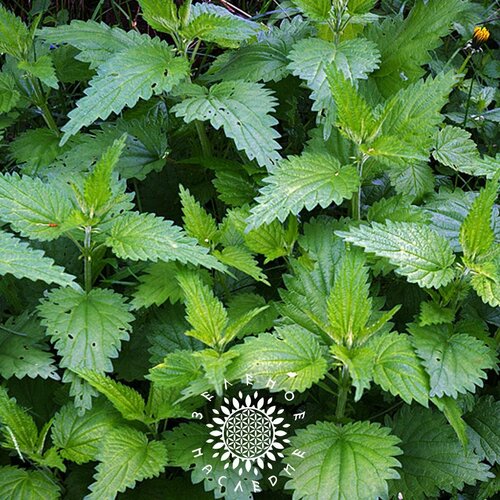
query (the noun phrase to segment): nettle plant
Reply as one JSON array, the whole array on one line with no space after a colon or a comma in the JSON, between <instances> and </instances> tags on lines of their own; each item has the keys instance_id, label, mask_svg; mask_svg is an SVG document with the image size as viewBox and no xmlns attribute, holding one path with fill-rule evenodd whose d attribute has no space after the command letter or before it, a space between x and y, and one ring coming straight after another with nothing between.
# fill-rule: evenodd
<instances>
[{"instance_id":1,"label":"nettle plant","mask_svg":"<svg viewBox=\"0 0 500 500\"><path fill-rule=\"evenodd\" d=\"M209 3L139 0L144 27L130 31L92 20L49 26L56 18L37 14L29 25L0 6L0 52L5 53L0 79L3 172L0 176L0 377L0 497L5 499L210 498L374 499L379 498L490 498L500 491L500 408L497 371L500 317L500 221L496 202L500 175L495 152L499 72L493 47L485 45L492 23L472 36L474 27L493 18L492 5L458 0L442 1L298 0L261 3L263 14L252 17ZM292 421L279 480L256 484L210 454L208 427L193 416L206 415L245 378L257 389L270 392L291 415L290 391L305 418Z\"/></svg>"}]
</instances>

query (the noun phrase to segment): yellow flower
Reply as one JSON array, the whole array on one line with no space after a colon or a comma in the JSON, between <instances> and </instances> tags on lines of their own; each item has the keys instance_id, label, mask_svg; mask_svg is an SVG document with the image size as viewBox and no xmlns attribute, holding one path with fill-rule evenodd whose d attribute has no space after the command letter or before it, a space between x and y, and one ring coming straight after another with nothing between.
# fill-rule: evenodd
<instances>
[{"instance_id":1,"label":"yellow flower","mask_svg":"<svg viewBox=\"0 0 500 500\"><path fill-rule=\"evenodd\" d=\"M484 43L488 40L490 36L490 32L489 31L486 27L481 27L477 26L474 28L473 35L473 43L477 46L478 46Z\"/></svg>"}]
</instances>

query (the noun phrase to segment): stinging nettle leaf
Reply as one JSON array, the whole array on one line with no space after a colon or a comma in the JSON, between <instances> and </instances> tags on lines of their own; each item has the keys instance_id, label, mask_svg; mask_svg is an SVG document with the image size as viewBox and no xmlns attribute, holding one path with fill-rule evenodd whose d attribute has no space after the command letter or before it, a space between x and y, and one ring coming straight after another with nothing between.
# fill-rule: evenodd
<instances>
[{"instance_id":1,"label":"stinging nettle leaf","mask_svg":"<svg viewBox=\"0 0 500 500\"><path fill-rule=\"evenodd\" d=\"M180 227L173 225L172 221L165 220L150 213L130 212L117 219L113 224L109 236L106 241L106 245L110 246L115 254L120 258L133 260L166 261L176 260L182 263L190 263L220 270L225 269L216 259L208 254L208 249L198 245L196 240L186 235Z\"/></svg>"},{"instance_id":2,"label":"stinging nettle leaf","mask_svg":"<svg viewBox=\"0 0 500 500\"><path fill-rule=\"evenodd\" d=\"M336 232L345 240L363 248L368 252L388 258L389 262L397 267L396 272L406 277L410 283L418 283L421 287L432 288L438 288L449 283L455 276L453 265L455 258L448 242L425 224L388 221L384 224L374 222L369 226L351 227L348 232Z\"/></svg>"},{"instance_id":3,"label":"stinging nettle leaf","mask_svg":"<svg viewBox=\"0 0 500 500\"><path fill-rule=\"evenodd\" d=\"M141 99L146 100L163 92L168 92L188 75L189 65L186 59L174 56L172 48L164 42L157 39L145 39L138 45L119 52L97 68L97 75L92 78L90 85L85 91L85 96L76 102L76 107L68 114L69 120L61 130L65 133L61 141L61 145L74 135L83 127L90 125L98 119L106 119L113 113L118 114L124 107L133 107Z\"/></svg>"},{"instance_id":4,"label":"stinging nettle leaf","mask_svg":"<svg viewBox=\"0 0 500 500\"><path fill-rule=\"evenodd\" d=\"M45 472L38 470L27 470L12 466L2 466L0 469L0 495L2 498L15 500L59 500L61 493L60 488L55 478Z\"/></svg>"},{"instance_id":5,"label":"stinging nettle leaf","mask_svg":"<svg viewBox=\"0 0 500 500\"><path fill-rule=\"evenodd\" d=\"M362 500L372 500L379 497L386 498L388 494L388 480L398 478L399 475L395 468L400 467L400 463L395 457L401 454L398 438L391 434L391 429L369 422L358 422L340 425L329 422L319 422L304 429L299 429L291 440L292 449L299 449L305 456L299 458L291 453L285 460L293 477L286 484L286 488L292 488L297 498L307 498L339 500L346 498Z\"/></svg>"},{"instance_id":6,"label":"stinging nettle leaf","mask_svg":"<svg viewBox=\"0 0 500 500\"><path fill-rule=\"evenodd\" d=\"M304 153L300 156L290 156L280 162L275 171L268 177L263 180L267 185L260 189L260 196L256 199L257 204L251 211L251 216L246 220L249 224L248 229L253 229L277 219L283 223L289 214L297 215L304 208L311 210L319 205L323 208L328 207L332 202L339 205L346 199L350 199L359 186L359 176L354 166L341 166L337 159L329 154L319 153Z\"/></svg>"},{"instance_id":7,"label":"stinging nettle leaf","mask_svg":"<svg viewBox=\"0 0 500 500\"><path fill-rule=\"evenodd\" d=\"M44 256L43 251L33 249L25 242L4 231L0 231L0 247L3 251L0 255L0 275L11 274L20 279L27 278L34 281L41 280L47 283L53 283L63 286L70 286L78 290L80 288L74 281L75 277L66 273L62 267L55 265L52 259Z\"/></svg>"},{"instance_id":8,"label":"stinging nettle leaf","mask_svg":"<svg viewBox=\"0 0 500 500\"><path fill-rule=\"evenodd\" d=\"M226 136L234 140L237 149L245 151L250 160L255 159L260 166L271 168L282 158L278 152L281 147L276 139L280 137L279 133L272 127L279 122L270 114L275 110L277 102L271 91L267 89L261 84L236 80L216 84L208 89L193 84L187 88L189 93L183 101L172 108L173 112L187 123L197 120L205 121L209 120L212 126L217 130L222 127Z\"/></svg>"},{"instance_id":9,"label":"stinging nettle leaf","mask_svg":"<svg viewBox=\"0 0 500 500\"><path fill-rule=\"evenodd\" d=\"M470 335L463 333L454 333L452 325L435 325L423 327L412 323L408 329L411 334L410 338L417 354L430 377L430 396L450 396L457 399L458 393L475 392L476 386L483 387L483 381L487 376L485 370L494 368L495 364L490 348L482 341Z\"/></svg>"},{"instance_id":10,"label":"stinging nettle leaf","mask_svg":"<svg viewBox=\"0 0 500 500\"><path fill-rule=\"evenodd\" d=\"M159 441L149 441L145 434L132 428L122 427L117 427L106 435L97 457L99 463L96 468L95 481L89 488L92 492L86 496L86 500L111 500L115 498L118 492L122 492L129 488L133 488L137 482L156 477L164 471L167 461L167 450L165 444Z\"/></svg>"}]
</instances>

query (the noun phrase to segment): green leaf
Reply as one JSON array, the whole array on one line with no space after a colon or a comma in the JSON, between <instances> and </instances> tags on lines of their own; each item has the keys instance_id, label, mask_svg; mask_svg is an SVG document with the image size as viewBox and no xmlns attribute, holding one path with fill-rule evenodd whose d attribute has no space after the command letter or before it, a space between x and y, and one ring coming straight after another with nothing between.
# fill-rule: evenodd
<instances>
[{"instance_id":1,"label":"green leaf","mask_svg":"<svg viewBox=\"0 0 500 500\"><path fill-rule=\"evenodd\" d=\"M452 309L444 307L438 303L430 301L432 302L421 302L420 306L420 310L419 321L420 326L424 326L440 324L445 323L452 323L455 317L455 315Z\"/></svg>"},{"instance_id":2,"label":"green leaf","mask_svg":"<svg viewBox=\"0 0 500 500\"><path fill-rule=\"evenodd\" d=\"M97 400L91 409L81 415L73 404L65 404L55 416L51 430L51 436L54 444L59 450L62 457L78 464L82 464L96 459L103 437L113 430L121 420L119 414L112 408L110 404L101 400Z\"/></svg>"},{"instance_id":3,"label":"green leaf","mask_svg":"<svg viewBox=\"0 0 500 500\"><path fill-rule=\"evenodd\" d=\"M253 252L266 256L265 263L290 254L297 235L297 227L290 227L291 222L287 230L279 221L275 220L269 224L261 225L258 229L250 231L244 234L244 240L247 247Z\"/></svg>"},{"instance_id":4,"label":"green leaf","mask_svg":"<svg viewBox=\"0 0 500 500\"><path fill-rule=\"evenodd\" d=\"M38 433L37 427L32 417L22 408L17 404L15 399L10 398L5 388L0 387L0 431L3 438L1 443L3 447L16 451L19 458L24 461L24 454L30 455L36 453L37 449Z\"/></svg>"},{"instance_id":5,"label":"green leaf","mask_svg":"<svg viewBox=\"0 0 500 500\"><path fill-rule=\"evenodd\" d=\"M437 133L435 148L432 154L435 160L446 166L450 167L470 175L492 177L496 171L494 158L489 157L481 158L478 151L475 143L471 138L471 134L463 128L446 125Z\"/></svg>"},{"instance_id":6,"label":"green leaf","mask_svg":"<svg viewBox=\"0 0 500 500\"><path fill-rule=\"evenodd\" d=\"M139 284L133 293L133 299L131 302L133 309L147 308L154 304L158 306L169 300L173 305L182 298L182 292L176 278L177 274L183 270L183 266L175 262L158 262L148 266L144 274L139 277Z\"/></svg>"},{"instance_id":7,"label":"green leaf","mask_svg":"<svg viewBox=\"0 0 500 500\"><path fill-rule=\"evenodd\" d=\"M147 378L153 382L170 388L177 387L184 389L193 381L201 377L203 373L200 360L194 356L192 351L176 351L166 355L163 362L153 367L150 372Z\"/></svg>"},{"instance_id":8,"label":"green leaf","mask_svg":"<svg viewBox=\"0 0 500 500\"><path fill-rule=\"evenodd\" d=\"M165 43L157 39L143 39L140 45L119 52L98 67L96 76L90 81L90 85L85 91L85 96L76 102L76 107L68 115L70 119L62 129L65 133L61 141L62 145L83 127L90 125L99 118L105 120L113 113L118 114L126 107L133 107L141 99L147 100L163 92L168 92L188 75L189 67L187 60L180 57L175 57L171 47Z\"/></svg>"},{"instance_id":9,"label":"green leaf","mask_svg":"<svg viewBox=\"0 0 500 500\"><path fill-rule=\"evenodd\" d=\"M40 377L45 379L49 378L59 380L53 356L44 341L44 332L38 320L26 314L17 317L11 316L0 328L0 376L6 379L13 377L20 379L26 376L33 378Z\"/></svg>"},{"instance_id":10,"label":"green leaf","mask_svg":"<svg viewBox=\"0 0 500 500\"><path fill-rule=\"evenodd\" d=\"M407 164L396 166L388 172L391 183L394 187L396 192L401 195L408 195L414 200L421 200L427 194L431 194L434 190L435 180L433 172L429 165L424 163L418 163L414 164Z\"/></svg>"},{"instance_id":11,"label":"green leaf","mask_svg":"<svg viewBox=\"0 0 500 500\"><path fill-rule=\"evenodd\" d=\"M411 197L406 195L396 195L388 198L382 198L374 202L368 210L367 215L367 220L370 222L375 222L384 223L388 220L396 222L428 222L428 215L419 207L411 204Z\"/></svg>"},{"instance_id":12,"label":"green leaf","mask_svg":"<svg viewBox=\"0 0 500 500\"><path fill-rule=\"evenodd\" d=\"M266 276L258 265L256 260L248 249L242 246L227 246L221 251L216 250L212 253L219 261L228 266L237 269L250 276L256 280L264 283L270 286Z\"/></svg>"},{"instance_id":13,"label":"green leaf","mask_svg":"<svg viewBox=\"0 0 500 500\"><path fill-rule=\"evenodd\" d=\"M85 179L83 195L88 215L92 218L95 214L99 216L112 197L112 191L111 187L113 170L116 165L125 146L125 135L122 138L113 142L111 146L104 151L101 157L96 163L92 172Z\"/></svg>"},{"instance_id":14,"label":"green leaf","mask_svg":"<svg viewBox=\"0 0 500 500\"><path fill-rule=\"evenodd\" d=\"M205 285L196 273L192 272L186 272L178 275L178 281L184 293L186 304L186 318L193 328L185 333L201 341L212 348L220 347L223 343L223 333L228 323L227 314L222 303L214 295L211 289Z\"/></svg>"},{"instance_id":15,"label":"green leaf","mask_svg":"<svg viewBox=\"0 0 500 500\"><path fill-rule=\"evenodd\" d=\"M37 31L37 36L53 44L69 44L77 49L81 52L76 55L76 59L80 61L90 63L90 68L94 69L100 65L105 63L117 53L139 45L148 38L142 37L135 31L131 31L127 32L119 28L109 26L103 22L72 20L70 24L66 25L61 25L54 28L45 27Z\"/></svg>"},{"instance_id":16,"label":"green leaf","mask_svg":"<svg viewBox=\"0 0 500 500\"><path fill-rule=\"evenodd\" d=\"M87 381L90 385L107 398L126 420L136 420L147 423L148 419L145 413L145 402L140 394L135 390L106 376L89 369L73 370L80 377Z\"/></svg>"},{"instance_id":17,"label":"green leaf","mask_svg":"<svg viewBox=\"0 0 500 500\"><path fill-rule=\"evenodd\" d=\"M0 53L5 53L13 56L19 59L26 55L32 42L30 34L28 29L21 19L8 10L2 5L0 5Z\"/></svg>"},{"instance_id":18,"label":"green leaf","mask_svg":"<svg viewBox=\"0 0 500 500\"><path fill-rule=\"evenodd\" d=\"M128 311L128 307L123 297L119 294L110 290L93 288L89 293L79 292L68 289L57 289L50 292L38 307L39 313L42 318L42 324L47 327L47 333L51 338L61 358L60 367L73 369L88 368L101 373L112 371L111 358L116 358L120 349L121 341L129 339L129 333L134 317ZM91 404L89 396L79 382L71 373L66 372L62 381L71 381L73 385L73 392L78 398L76 404L88 409Z\"/></svg>"},{"instance_id":19,"label":"green leaf","mask_svg":"<svg viewBox=\"0 0 500 500\"><path fill-rule=\"evenodd\" d=\"M497 256L496 260L486 262L481 265L474 265L474 273L471 279L471 283L474 289L484 303L486 303L493 307L497 307L500 306L500 257Z\"/></svg>"},{"instance_id":20,"label":"green leaf","mask_svg":"<svg viewBox=\"0 0 500 500\"><path fill-rule=\"evenodd\" d=\"M7 73L0 73L0 113L7 113L13 109L17 104L21 95L17 89L15 80L11 74Z\"/></svg>"},{"instance_id":21,"label":"green leaf","mask_svg":"<svg viewBox=\"0 0 500 500\"><path fill-rule=\"evenodd\" d=\"M456 83L456 74L451 71L447 73L440 73L434 79L429 76L426 80L422 79L406 88L401 90L386 102L378 120L377 128L379 132L375 140L362 148L365 153L383 160L386 156L390 166L393 161L403 160L400 166L408 167L403 163L409 160L427 162L430 150L433 145L433 137L437 127L443 120L440 110L448 102L448 95Z\"/></svg>"},{"instance_id":22,"label":"green leaf","mask_svg":"<svg viewBox=\"0 0 500 500\"><path fill-rule=\"evenodd\" d=\"M327 370L327 363L321 346L317 338L299 325L291 325L275 328L275 334L263 333L256 337L249 337L245 339L245 343L235 348L239 356L231 369L231 373L235 370L235 376L244 379L247 373L255 379L256 386L260 388L265 387L271 377L276 383L273 390L303 392L323 378Z\"/></svg>"},{"instance_id":23,"label":"green leaf","mask_svg":"<svg viewBox=\"0 0 500 500\"><path fill-rule=\"evenodd\" d=\"M272 168L281 157L277 150L281 148L276 139L280 137L277 131L272 127L279 122L270 114L275 110L277 102L272 93L261 84L237 80L215 84L209 90L194 84L186 88L188 95L183 101L172 108L173 112L187 123L197 120L205 121L209 120L212 126L217 130L223 127L225 135L229 138L233 139L238 150L244 150L250 160L256 159L257 163L261 166Z\"/></svg>"},{"instance_id":24,"label":"green leaf","mask_svg":"<svg viewBox=\"0 0 500 500\"><path fill-rule=\"evenodd\" d=\"M375 353L373 378L374 382L385 390L396 396L400 396L406 403L411 404L413 399L427 408L430 388L429 379L415 353L410 342L408 335L393 333L385 333L374 338L371 342L371 346Z\"/></svg>"},{"instance_id":25,"label":"green leaf","mask_svg":"<svg viewBox=\"0 0 500 500\"><path fill-rule=\"evenodd\" d=\"M316 21L327 21L330 17L330 13L332 6L331 0L292 0L293 3L308 17Z\"/></svg>"},{"instance_id":26,"label":"green leaf","mask_svg":"<svg viewBox=\"0 0 500 500\"><path fill-rule=\"evenodd\" d=\"M110 234L106 241L106 245L110 246L115 254L120 258L134 260L147 260L155 262L159 260L166 261L176 260L182 263L198 264L209 268L224 269L213 256L207 255L208 251L205 247L198 246L195 239L187 236L180 227L176 226L170 221L166 220L151 213L130 212L117 219L112 226Z\"/></svg>"},{"instance_id":27,"label":"green leaf","mask_svg":"<svg viewBox=\"0 0 500 500\"><path fill-rule=\"evenodd\" d=\"M345 136L357 144L362 144L372 133L375 126L375 118L370 107L363 97L358 93L352 81L344 77L343 73L332 66L326 69L327 78L337 109L337 125Z\"/></svg>"},{"instance_id":28,"label":"green leaf","mask_svg":"<svg viewBox=\"0 0 500 500\"><path fill-rule=\"evenodd\" d=\"M232 350L220 353L211 349L205 349L193 353L193 357L199 359L204 372L204 377L215 391L218 396L222 396L226 378L226 373L233 360L238 354Z\"/></svg>"},{"instance_id":29,"label":"green leaf","mask_svg":"<svg viewBox=\"0 0 500 500\"><path fill-rule=\"evenodd\" d=\"M469 447L469 440L467 434L467 426L462 416L463 412L458 400L445 396L441 398L433 397L430 400L436 405L446 418L448 422L453 428L465 451Z\"/></svg>"},{"instance_id":30,"label":"green leaf","mask_svg":"<svg viewBox=\"0 0 500 500\"><path fill-rule=\"evenodd\" d=\"M452 427L448 425L443 415L421 407L406 406L397 414L393 423L393 431L401 440L401 447L403 454L399 459L402 466L400 480L394 482L391 489L394 494L401 492L404 498L410 498L414 500L421 500L438 497L441 489L450 493L454 488L460 490L466 484L473 484L478 480L485 480L492 475L488 472L489 466L480 462L479 456L465 450L454 434Z\"/></svg>"},{"instance_id":31,"label":"green leaf","mask_svg":"<svg viewBox=\"0 0 500 500\"><path fill-rule=\"evenodd\" d=\"M475 260L488 252L494 243L495 239L495 235L491 225L492 212L497 196L500 176L497 174L494 179L488 181L485 187L481 191L479 195L474 201L468 214L460 228L459 241L461 245L466 259Z\"/></svg>"},{"instance_id":32,"label":"green leaf","mask_svg":"<svg viewBox=\"0 0 500 500\"><path fill-rule=\"evenodd\" d=\"M89 488L93 492L86 496L86 500L113 500L119 492L123 492L127 488L133 488L137 482L156 477L164 471L167 461L167 450L164 444L158 441L149 441L146 435L132 428L118 427L109 432L105 437L97 457L100 462L96 467L97 473L94 477L95 481Z\"/></svg>"},{"instance_id":33,"label":"green leaf","mask_svg":"<svg viewBox=\"0 0 500 500\"><path fill-rule=\"evenodd\" d=\"M454 333L451 325L436 325L428 327L423 327L413 324L408 329L412 335L411 340L417 353L430 377L430 396L441 396L446 395L457 399L458 393L475 392L476 386L483 387L483 381L487 376L485 370L495 367L489 347L480 340L470 335L462 333Z\"/></svg>"},{"instance_id":34,"label":"green leaf","mask_svg":"<svg viewBox=\"0 0 500 500\"><path fill-rule=\"evenodd\" d=\"M417 283L423 287L429 288L433 287L438 288L447 284L454 278L454 271L452 267L455 258L447 240L442 237L424 224L387 221L384 225L374 222L369 226L351 227L349 232L336 232L347 241L364 248L366 252L374 253L378 256L388 258L389 262L397 267L396 272L406 277L410 283Z\"/></svg>"},{"instance_id":35,"label":"green leaf","mask_svg":"<svg viewBox=\"0 0 500 500\"><path fill-rule=\"evenodd\" d=\"M189 191L182 186L180 186L180 199L182 206L184 229L189 235L197 239L200 244L208 247L214 239L218 231L215 219L208 213L202 207L190 193Z\"/></svg>"},{"instance_id":36,"label":"green leaf","mask_svg":"<svg viewBox=\"0 0 500 500\"><path fill-rule=\"evenodd\" d=\"M12 500L59 500L61 493L60 488L55 479L51 475L41 471L35 470L27 470L12 466L2 466L0 469L0 497Z\"/></svg>"},{"instance_id":37,"label":"green leaf","mask_svg":"<svg viewBox=\"0 0 500 500\"><path fill-rule=\"evenodd\" d=\"M424 69L420 67L431 60L429 52L441 44L440 38L446 36L450 31L452 24L467 4L461 0L452 0L445 2L438 0L430 0L426 2L418 0L403 23L400 16L387 18L383 23L368 30L368 35L378 46L382 56L382 62L380 68L374 75L378 79L377 84L380 91L384 96L390 95L407 84L415 81L424 74Z\"/></svg>"},{"instance_id":38,"label":"green leaf","mask_svg":"<svg viewBox=\"0 0 500 500\"><path fill-rule=\"evenodd\" d=\"M188 23L182 30L182 34L187 40L199 39L209 42L213 42L222 47L227 47L232 48L237 47L244 41L256 35L259 30L259 24L232 14L225 8L210 4L196 3L191 6L189 16Z\"/></svg>"},{"instance_id":39,"label":"green leaf","mask_svg":"<svg viewBox=\"0 0 500 500\"><path fill-rule=\"evenodd\" d=\"M49 55L45 55L36 59L36 61L31 61L23 60L18 63L18 68L37 78L50 88L59 89L58 81L52 59Z\"/></svg>"},{"instance_id":40,"label":"green leaf","mask_svg":"<svg viewBox=\"0 0 500 500\"><path fill-rule=\"evenodd\" d=\"M368 347L348 348L342 345L331 345L330 352L335 359L339 361L348 368L350 377L352 380L352 385L356 388L354 400L356 402L360 400L364 390L370 388L370 383L373 378L374 360L374 351Z\"/></svg>"},{"instance_id":41,"label":"green leaf","mask_svg":"<svg viewBox=\"0 0 500 500\"><path fill-rule=\"evenodd\" d=\"M333 202L339 206L345 199L350 199L359 186L359 177L355 168L351 166L341 166L337 159L329 154L321 153L304 153L300 156L288 156L285 160L281 161L275 171L268 177L263 180L267 185L260 189L260 195L256 200L258 204L251 210L251 215L248 220L249 228L255 228L277 219L283 223L289 214L297 215L304 208L311 210L318 205L325 209Z\"/></svg>"},{"instance_id":42,"label":"green leaf","mask_svg":"<svg viewBox=\"0 0 500 500\"><path fill-rule=\"evenodd\" d=\"M63 268L54 264L53 260L44 256L43 251L33 249L25 242L16 238L11 234L0 230L0 247L3 251L0 255L0 275L11 273L17 278L27 278L34 281L41 280L47 283L55 283L61 286L71 286L75 288L79 288L74 281L75 277L64 272Z\"/></svg>"},{"instance_id":43,"label":"green leaf","mask_svg":"<svg viewBox=\"0 0 500 500\"><path fill-rule=\"evenodd\" d=\"M266 31L260 33L256 42L245 45L234 51L227 51L219 56L209 69L210 80L244 80L256 82L261 81L266 82L273 81L277 82L285 77L288 73L287 67L289 63L288 55L293 45L308 33L311 28L298 17L294 17L290 20L284 19L279 26L273 25L268 26Z\"/></svg>"},{"instance_id":44,"label":"green leaf","mask_svg":"<svg viewBox=\"0 0 500 500\"><path fill-rule=\"evenodd\" d=\"M39 179L26 176L21 177L17 174L2 174L0 178L0 216L2 220L10 223L13 229L30 238L41 240L51 240L60 236L63 231L61 225L69 215L73 207L69 198L57 183L45 183ZM49 226L49 224L56 224L56 226Z\"/></svg>"},{"instance_id":45,"label":"green leaf","mask_svg":"<svg viewBox=\"0 0 500 500\"><path fill-rule=\"evenodd\" d=\"M391 430L376 423L360 422L339 425L329 422L319 422L296 432L297 436L291 439L292 447L305 453L305 457L289 456L284 460L291 466L291 478L286 484L286 488L292 488L297 498L325 498L339 500L346 498L369 500L380 497L387 497L388 491L387 480L400 477L395 468L401 465L394 457L402 453L398 447L399 439L391 434Z\"/></svg>"},{"instance_id":46,"label":"green leaf","mask_svg":"<svg viewBox=\"0 0 500 500\"><path fill-rule=\"evenodd\" d=\"M475 451L481 459L486 459L490 464L500 463L500 401L496 401L490 396L485 396L478 400L472 410L464 415L464 419L468 426L468 432L471 443Z\"/></svg>"},{"instance_id":47,"label":"green leaf","mask_svg":"<svg viewBox=\"0 0 500 500\"><path fill-rule=\"evenodd\" d=\"M337 45L331 42L316 38L307 38L296 43L288 56L291 61L289 68L294 74L306 82L308 87L312 90L311 97L314 102L311 110L318 112L317 123L324 123L324 138L327 139L330 135L335 117L335 105L327 79L326 72L328 67L335 68L338 72L343 74L344 78L353 81L360 79L366 79L368 74L378 67L379 59L379 53L375 44L363 38L342 41Z\"/></svg>"},{"instance_id":48,"label":"green leaf","mask_svg":"<svg viewBox=\"0 0 500 500\"><path fill-rule=\"evenodd\" d=\"M139 4L142 10L142 15L144 19L153 29L161 32L170 33L170 34L178 30L179 24L177 11L177 7L174 0L139 0Z\"/></svg>"},{"instance_id":49,"label":"green leaf","mask_svg":"<svg viewBox=\"0 0 500 500\"><path fill-rule=\"evenodd\" d=\"M327 305L327 310L331 336L336 343L350 347L364 342L366 333L365 328L372 312L372 300L369 296L368 271L364 265L366 261L364 254L358 251L348 251L340 262L336 273L334 286L328 298Z\"/></svg>"}]
</instances>

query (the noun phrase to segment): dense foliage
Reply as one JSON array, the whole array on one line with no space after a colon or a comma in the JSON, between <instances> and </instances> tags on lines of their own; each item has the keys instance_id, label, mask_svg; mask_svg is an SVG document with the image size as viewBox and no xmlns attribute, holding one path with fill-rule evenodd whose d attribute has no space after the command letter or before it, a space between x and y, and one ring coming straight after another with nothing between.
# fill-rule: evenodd
<instances>
[{"instance_id":1,"label":"dense foliage","mask_svg":"<svg viewBox=\"0 0 500 500\"><path fill-rule=\"evenodd\" d=\"M29 13L0 8L0 128L2 168L0 190L0 498L21 500L142 498L313 499L440 498L488 499L500 492L500 395L497 370L500 341L500 219L497 198L500 176L497 156L500 64L497 41L500 37L493 2L458 0L297 0L274 2L178 2L171 0L139 0L140 11L130 24L101 22L97 9L91 19L68 19L67 12L51 10L50 2L35 2ZM274 481L267 470L238 472L236 465L224 468L224 457L213 453L207 423L212 410L249 387L274 400L288 423L288 441L282 453L272 454Z\"/></svg>"}]
</instances>

